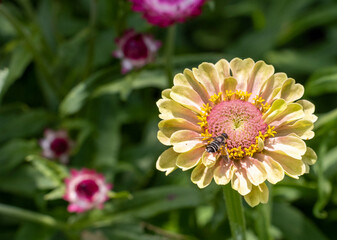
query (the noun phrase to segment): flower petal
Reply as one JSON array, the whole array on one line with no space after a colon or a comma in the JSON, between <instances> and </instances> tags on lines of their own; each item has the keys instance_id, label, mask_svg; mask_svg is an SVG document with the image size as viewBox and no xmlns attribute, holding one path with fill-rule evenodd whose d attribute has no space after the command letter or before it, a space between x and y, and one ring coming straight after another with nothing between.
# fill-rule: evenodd
<instances>
[{"instance_id":1,"label":"flower petal","mask_svg":"<svg viewBox=\"0 0 337 240\"><path fill-rule=\"evenodd\" d=\"M174 151L178 152L179 153L187 152L193 149L204 145L205 144L200 138L200 134L194 131L188 130L181 130L172 134L170 141L173 146Z\"/></svg>"},{"instance_id":2,"label":"flower petal","mask_svg":"<svg viewBox=\"0 0 337 240\"><path fill-rule=\"evenodd\" d=\"M306 169L304 162L302 160L293 158L286 154L282 152L274 152L264 151L265 154L270 157L275 161L279 163L282 167L288 176L292 177L293 178L298 179L298 176L302 175L305 173Z\"/></svg>"},{"instance_id":3,"label":"flower petal","mask_svg":"<svg viewBox=\"0 0 337 240\"><path fill-rule=\"evenodd\" d=\"M222 89L222 92L230 91L235 92L237 84L237 80L236 79L232 77L227 77L229 78L225 78L224 81L223 85L221 89Z\"/></svg>"},{"instance_id":4,"label":"flower petal","mask_svg":"<svg viewBox=\"0 0 337 240\"><path fill-rule=\"evenodd\" d=\"M311 101L304 100L300 100L296 102L301 105L302 105L304 112L305 116L304 118L305 120L309 120L313 122L316 122L317 118L317 116L313 114L315 110L315 105L310 102Z\"/></svg>"},{"instance_id":5,"label":"flower petal","mask_svg":"<svg viewBox=\"0 0 337 240\"><path fill-rule=\"evenodd\" d=\"M269 192L268 188L265 183L264 183L257 186L253 186L252 189L250 193L244 196L246 202L252 207L254 207L260 203L267 203L268 201L269 196Z\"/></svg>"},{"instance_id":6,"label":"flower petal","mask_svg":"<svg viewBox=\"0 0 337 240\"><path fill-rule=\"evenodd\" d=\"M307 147L307 151L306 152L303 156L302 160L306 166L306 171L304 172L309 173L309 165L313 165L317 160L317 156L313 149L312 149L309 147Z\"/></svg>"},{"instance_id":7,"label":"flower petal","mask_svg":"<svg viewBox=\"0 0 337 240\"><path fill-rule=\"evenodd\" d=\"M282 152L282 153L297 159L302 159L302 154L303 156L306 151L306 146L305 142L294 134L291 134L291 135L279 137L269 138L265 140L265 147L264 149L269 151L272 152L278 152L278 153Z\"/></svg>"},{"instance_id":8,"label":"flower petal","mask_svg":"<svg viewBox=\"0 0 337 240\"><path fill-rule=\"evenodd\" d=\"M182 130L191 130L196 132L200 132L201 130L199 126L195 125L188 121L184 119L180 118L173 118L171 119L163 120L159 122L158 127L159 127L159 131L157 135L158 140L164 144L166 145L170 145L170 143L168 139L171 137L174 132Z\"/></svg>"},{"instance_id":9,"label":"flower petal","mask_svg":"<svg viewBox=\"0 0 337 240\"><path fill-rule=\"evenodd\" d=\"M172 86L172 91L170 94L171 98L182 105L189 109L190 109L195 112L200 113L201 107L202 107L204 103L199 94L192 89L188 87L184 86L174 86L173 88Z\"/></svg>"},{"instance_id":10,"label":"flower petal","mask_svg":"<svg viewBox=\"0 0 337 240\"><path fill-rule=\"evenodd\" d=\"M302 139L306 140L310 139L314 137L314 132L312 131L313 127L314 127L312 122L308 120L299 120L294 123L295 124L284 125L278 128L277 129L277 136L284 136L288 135L292 133L295 134Z\"/></svg>"},{"instance_id":11,"label":"flower petal","mask_svg":"<svg viewBox=\"0 0 337 240\"><path fill-rule=\"evenodd\" d=\"M187 69L185 69L183 74L177 74L174 78L174 85L177 86L183 86L188 87L194 90L200 97L203 101L205 103L207 103L210 97L210 95L202 84L196 79L191 70Z\"/></svg>"},{"instance_id":12,"label":"flower petal","mask_svg":"<svg viewBox=\"0 0 337 240\"><path fill-rule=\"evenodd\" d=\"M210 153L206 151L204 151L204 153L202 155L202 160L203 164L207 167L213 167L215 164L220 155L221 154L215 153Z\"/></svg>"},{"instance_id":13,"label":"flower petal","mask_svg":"<svg viewBox=\"0 0 337 240\"><path fill-rule=\"evenodd\" d=\"M193 73L196 79L204 86L208 93L212 96L219 93L220 91L219 84L220 86L220 81L219 76L214 65L210 63L203 63L198 66L198 68L193 68Z\"/></svg>"},{"instance_id":14,"label":"flower petal","mask_svg":"<svg viewBox=\"0 0 337 240\"><path fill-rule=\"evenodd\" d=\"M228 184L231 179L232 179L234 172L236 169L235 167L234 169L233 161L229 160L226 158L222 157L219 162L219 163L216 167L214 173L214 179L216 183L220 185L224 185Z\"/></svg>"},{"instance_id":15,"label":"flower petal","mask_svg":"<svg viewBox=\"0 0 337 240\"><path fill-rule=\"evenodd\" d=\"M193 170L191 176L191 181L196 184L197 184L199 188L203 188L207 186L211 183L213 177L214 167L208 168L206 167L202 164L198 164Z\"/></svg>"},{"instance_id":16,"label":"flower petal","mask_svg":"<svg viewBox=\"0 0 337 240\"><path fill-rule=\"evenodd\" d=\"M263 116L262 118L265 120L265 123L269 124L281 113L287 108L287 104L286 104L285 100L281 99L278 99L274 101L272 105L269 109Z\"/></svg>"},{"instance_id":17,"label":"flower petal","mask_svg":"<svg viewBox=\"0 0 337 240\"><path fill-rule=\"evenodd\" d=\"M230 63L230 65L233 77L237 80L238 84L237 86L237 90L246 91L247 87L247 83L251 72L253 68L255 63L254 62L251 58L248 58L243 60L238 58L234 58Z\"/></svg>"},{"instance_id":18,"label":"flower petal","mask_svg":"<svg viewBox=\"0 0 337 240\"><path fill-rule=\"evenodd\" d=\"M230 66L228 61L224 59L222 59L218 61L215 65L215 67L219 75L220 79L222 79L226 78L230 76Z\"/></svg>"},{"instance_id":19,"label":"flower petal","mask_svg":"<svg viewBox=\"0 0 337 240\"><path fill-rule=\"evenodd\" d=\"M275 126L275 130L277 131L278 127L289 123L304 117L304 114L303 109L301 105L296 103L289 103L286 108L283 112L279 112L279 113L273 120L269 125L274 126Z\"/></svg>"},{"instance_id":20,"label":"flower petal","mask_svg":"<svg viewBox=\"0 0 337 240\"><path fill-rule=\"evenodd\" d=\"M177 158L179 155L179 153L177 153L172 149L174 148L169 148L160 155L156 163L156 168L161 171L166 172L165 174L167 175L174 171L176 168L177 170L176 162Z\"/></svg>"},{"instance_id":21,"label":"flower petal","mask_svg":"<svg viewBox=\"0 0 337 240\"><path fill-rule=\"evenodd\" d=\"M176 165L184 171L194 167L197 165L202 157L202 155L205 150L204 146L200 148L196 148L184 153L181 153L178 157L176 163Z\"/></svg>"},{"instance_id":22,"label":"flower petal","mask_svg":"<svg viewBox=\"0 0 337 240\"><path fill-rule=\"evenodd\" d=\"M259 94L259 96L265 99L266 103L271 104L275 99L275 98L280 90L283 83L284 82L288 79L287 75L284 73L276 73L266 81L264 85L263 85Z\"/></svg>"},{"instance_id":23,"label":"flower petal","mask_svg":"<svg viewBox=\"0 0 337 240\"><path fill-rule=\"evenodd\" d=\"M252 99L259 95L261 89L264 84L274 73L274 68L272 65L268 65L263 61L258 61L254 66L254 67L250 75L250 77L248 81L247 90L245 91L252 93L250 97L250 99Z\"/></svg>"},{"instance_id":24,"label":"flower petal","mask_svg":"<svg viewBox=\"0 0 337 240\"><path fill-rule=\"evenodd\" d=\"M170 95L171 91L171 89L166 89L162 91L162 95L161 93L163 99L171 99Z\"/></svg>"},{"instance_id":25,"label":"flower petal","mask_svg":"<svg viewBox=\"0 0 337 240\"><path fill-rule=\"evenodd\" d=\"M304 87L300 84L298 83L296 84L294 79L290 78L283 83L283 84L280 91L280 98L284 99L287 103L292 102L302 97L304 93Z\"/></svg>"},{"instance_id":26,"label":"flower petal","mask_svg":"<svg viewBox=\"0 0 337 240\"><path fill-rule=\"evenodd\" d=\"M275 184L280 181L283 180L284 176L284 171L282 167L279 163L275 161L270 157L264 154L263 154L258 153L253 156L255 157L262 163L267 174L267 179L270 183Z\"/></svg>"},{"instance_id":27,"label":"flower petal","mask_svg":"<svg viewBox=\"0 0 337 240\"><path fill-rule=\"evenodd\" d=\"M256 159L248 156L241 160L241 165L246 171L248 179L252 184L256 186L262 183L266 180L267 176L267 173L262 163L260 162Z\"/></svg>"},{"instance_id":28,"label":"flower petal","mask_svg":"<svg viewBox=\"0 0 337 240\"><path fill-rule=\"evenodd\" d=\"M169 99L161 99L157 101L157 105L161 114L158 116L162 119L181 118L185 119L190 122L196 125L199 121L196 114L189 109L186 108L174 101Z\"/></svg>"},{"instance_id":29,"label":"flower petal","mask_svg":"<svg viewBox=\"0 0 337 240\"><path fill-rule=\"evenodd\" d=\"M236 170L232 178L231 185L233 189L238 191L243 196L247 194L251 191L252 187L252 185L250 181L248 179L246 171L244 168L236 166Z\"/></svg>"}]
</instances>

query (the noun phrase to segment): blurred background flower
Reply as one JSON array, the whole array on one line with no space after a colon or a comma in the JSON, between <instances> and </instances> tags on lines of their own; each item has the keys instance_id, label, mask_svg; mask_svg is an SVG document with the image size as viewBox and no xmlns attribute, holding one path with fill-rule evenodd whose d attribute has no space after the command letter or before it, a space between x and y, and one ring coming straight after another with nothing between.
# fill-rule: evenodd
<instances>
[{"instance_id":1,"label":"blurred background flower","mask_svg":"<svg viewBox=\"0 0 337 240\"><path fill-rule=\"evenodd\" d=\"M135 12L141 12L143 17L150 23L162 27L166 27L171 25L175 23L181 23L185 21L189 18L194 16L198 16L202 11L202 6L206 0L129 0L133 3L132 8Z\"/></svg>"},{"instance_id":2,"label":"blurred background flower","mask_svg":"<svg viewBox=\"0 0 337 240\"><path fill-rule=\"evenodd\" d=\"M113 56L117 58L121 59L122 73L124 74L135 68L140 68L151 62L153 62L158 51L161 45L160 41L154 39L151 35L147 34L136 33L134 30L127 30L123 35L115 40L118 49L113 52Z\"/></svg>"},{"instance_id":3,"label":"blurred background flower","mask_svg":"<svg viewBox=\"0 0 337 240\"><path fill-rule=\"evenodd\" d=\"M69 177L65 179L66 189L64 199L70 203L68 207L68 212L75 212L80 213L91 209L96 208L102 209L104 202L108 200L108 191L112 189L112 185L105 182L105 177L93 170L87 169L83 169L79 170L71 169Z\"/></svg>"},{"instance_id":4,"label":"blurred background flower","mask_svg":"<svg viewBox=\"0 0 337 240\"><path fill-rule=\"evenodd\" d=\"M44 138L39 141L40 145L42 149L42 155L47 158L52 159L58 159L61 163L66 164L67 164L69 160L69 156L73 147L74 147L74 142L70 139L66 130L59 130L55 131L51 129L46 129L44 132Z\"/></svg>"}]
</instances>

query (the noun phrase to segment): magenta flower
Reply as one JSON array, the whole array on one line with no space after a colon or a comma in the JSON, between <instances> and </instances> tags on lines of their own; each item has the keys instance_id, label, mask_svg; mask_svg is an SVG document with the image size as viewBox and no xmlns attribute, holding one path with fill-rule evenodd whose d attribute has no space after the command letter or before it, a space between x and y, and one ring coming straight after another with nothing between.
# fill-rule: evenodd
<instances>
[{"instance_id":1,"label":"magenta flower","mask_svg":"<svg viewBox=\"0 0 337 240\"><path fill-rule=\"evenodd\" d=\"M156 40L150 35L137 33L133 30L129 30L124 33L124 35L119 38L115 40L117 46L117 50L113 52L113 56L122 60L122 73L124 74L135 68L140 68L149 63L153 61L157 52L161 45L161 42Z\"/></svg>"},{"instance_id":2,"label":"magenta flower","mask_svg":"<svg viewBox=\"0 0 337 240\"><path fill-rule=\"evenodd\" d=\"M111 189L113 185L105 183L105 177L101 174L95 172L97 171L83 168L85 169L79 170L71 169L71 176L65 179L66 188L66 192L63 198L70 203L68 207L68 212L75 212L79 213L95 208L103 209L103 203L108 200L108 193Z\"/></svg>"},{"instance_id":3,"label":"magenta flower","mask_svg":"<svg viewBox=\"0 0 337 240\"><path fill-rule=\"evenodd\" d=\"M150 23L162 27L166 27L173 24L177 22L184 22L187 18L199 15L201 14L201 8L206 0L129 0L133 3L132 10L143 13L143 17Z\"/></svg>"},{"instance_id":4,"label":"magenta flower","mask_svg":"<svg viewBox=\"0 0 337 240\"><path fill-rule=\"evenodd\" d=\"M59 159L60 162L65 164L68 162L69 156L74 144L72 140L68 137L68 133L64 130L55 131L50 129L46 129L44 132L44 138L39 141L40 145L43 150L42 155L47 158L52 159Z\"/></svg>"}]
</instances>

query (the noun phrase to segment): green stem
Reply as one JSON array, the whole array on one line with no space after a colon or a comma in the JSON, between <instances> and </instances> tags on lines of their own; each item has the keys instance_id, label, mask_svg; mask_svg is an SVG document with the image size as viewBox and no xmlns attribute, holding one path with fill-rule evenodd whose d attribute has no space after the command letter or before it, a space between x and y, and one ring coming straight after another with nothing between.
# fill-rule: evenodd
<instances>
[{"instance_id":1,"label":"green stem","mask_svg":"<svg viewBox=\"0 0 337 240\"><path fill-rule=\"evenodd\" d=\"M166 63L166 69L168 84L168 86L172 86L173 75L172 64L172 59L174 52L175 39L176 25L172 25L172 26L168 28L166 39L165 53Z\"/></svg>"},{"instance_id":2,"label":"green stem","mask_svg":"<svg viewBox=\"0 0 337 240\"><path fill-rule=\"evenodd\" d=\"M97 0L91 0L90 3L90 10L89 29L88 49L88 53L84 74L85 72L83 79L85 79L90 75L92 68L93 63L94 61L95 41L95 31L97 15Z\"/></svg>"},{"instance_id":3,"label":"green stem","mask_svg":"<svg viewBox=\"0 0 337 240\"><path fill-rule=\"evenodd\" d=\"M268 240L272 240L273 238L270 232L271 227L270 224L270 212L271 204L269 203L267 204L258 204L260 205L256 207L257 209L257 217L256 221L257 231L259 239Z\"/></svg>"},{"instance_id":4,"label":"green stem","mask_svg":"<svg viewBox=\"0 0 337 240\"><path fill-rule=\"evenodd\" d=\"M241 195L237 192L231 188L230 184L228 184L223 187L224 196L226 204L226 208L229 220L232 237L233 240L245 240L246 238L245 227L245 221L242 203Z\"/></svg>"},{"instance_id":5,"label":"green stem","mask_svg":"<svg viewBox=\"0 0 337 240\"><path fill-rule=\"evenodd\" d=\"M52 227L56 229L62 230L66 230L67 227L64 223L60 222L52 217L47 215L42 214L27 210L16 207L3 204L0 203L0 214L3 215L8 215L6 216L17 218L17 219L29 221L45 225L46 226Z\"/></svg>"}]
</instances>

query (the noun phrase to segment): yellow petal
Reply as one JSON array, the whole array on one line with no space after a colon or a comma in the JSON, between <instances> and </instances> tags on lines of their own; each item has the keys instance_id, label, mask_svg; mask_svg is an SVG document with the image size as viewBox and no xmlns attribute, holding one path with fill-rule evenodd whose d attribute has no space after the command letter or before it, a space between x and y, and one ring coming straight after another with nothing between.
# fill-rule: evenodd
<instances>
[{"instance_id":1,"label":"yellow petal","mask_svg":"<svg viewBox=\"0 0 337 240\"><path fill-rule=\"evenodd\" d=\"M202 163L200 164L198 164L193 170L191 176L191 181L196 184L197 184L199 188L203 188L207 186L211 183L213 177L214 167L209 168L205 167Z\"/></svg>"},{"instance_id":2,"label":"yellow petal","mask_svg":"<svg viewBox=\"0 0 337 240\"><path fill-rule=\"evenodd\" d=\"M199 162L205 149L206 148L202 147L200 148L196 148L184 153L181 153L178 157L176 163L176 165L184 171L192 168L196 166Z\"/></svg>"},{"instance_id":3,"label":"yellow petal","mask_svg":"<svg viewBox=\"0 0 337 240\"><path fill-rule=\"evenodd\" d=\"M230 63L230 65L233 77L237 80L238 84L237 85L237 90L246 91L247 87L247 83L251 72L255 64L253 60L249 58L243 60L238 58L234 58Z\"/></svg>"},{"instance_id":4,"label":"yellow petal","mask_svg":"<svg viewBox=\"0 0 337 240\"><path fill-rule=\"evenodd\" d=\"M283 180L284 176L284 171L282 167L279 163L275 161L270 157L264 154L263 154L258 153L253 156L255 157L263 164L267 174L267 179L270 183L275 184L280 181Z\"/></svg>"},{"instance_id":5,"label":"yellow petal","mask_svg":"<svg viewBox=\"0 0 337 240\"><path fill-rule=\"evenodd\" d=\"M219 93L220 91L219 84L220 86L220 81L218 73L214 65L210 63L207 63L203 62L205 63L200 64L198 68L193 68L193 73L195 77L206 89L208 93L212 96Z\"/></svg>"},{"instance_id":6,"label":"yellow petal","mask_svg":"<svg viewBox=\"0 0 337 240\"><path fill-rule=\"evenodd\" d=\"M161 171L166 172L166 175L170 174L172 172L177 168L176 163L177 157L180 155L174 151L173 148L169 148L160 155L156 163L156 168Z\"/></svg>"},{"instance_id":7,"label":"yellow petal","mask_svg":"<svg viewBox=\"0 0 337 240\"><path fill-rule=\"evenodd\" d=\"M231 185L233 189L238 191L241 195L245 195L249 193L250 192L252 188L252 184L251 183L248 179L246 172L244 168L238 168L238 166L233 176L231 183Z\"/></svg>"},{"instance_id":8,"label":"yellow petal","mask_svg":"<svg viewBox=\"0 0 337 240\"><path fill-rule=\"evenodd\" d=\"M230 91L234 92L236 91L237 81L236 79L232 77L227 77L229 78L225 78L224 81L223 85L221 89L222 89L222 92Z\"/></svg>"},{"instance_id":9,"label":"yellow petal","mask_svg":"<svg viewBox=\"0 0 337 240\"><path fill-rule=\"evenodd\" d=\"M275 161L279 163L282 167L287 175L293 178L298 179L298 176L302 175L305 173L306 169L304 162L301 160L293 158L286 154L281 152L274 152L264 151L264 153L270 157Z\"/></svg>"},{"instance_id":10,"label":"yellow petal","mask_svg":"<svg viewBox=\"0 0 337 240\"><path fill-rule=\"evenodd\" d=\"M286 108L283 112L279 112L279 114L274 117L272 122L268 125L275 126L275 130L277 131L278 127L289 123L304 117L304 113L303 109L301 105L296 103L289 103Z\"/></svg>"},{"instance_id":11,"label":"yellow petal","mask_svg":"<svg viewBox=\"0 0 337 240\"><path fill-rule=\"evenodd\" d=\"M313 165L317 160L317 156L313 149L312 149L309 147L307 147L307 151L306 152L303 156L302 160L306 166L306 173L309 173L309 165Z\"/></svg>"},{"instance_id":12,"label":"yellow petal","mask_svg":"<svg viewBox=\"0 0 337 240\"><path fill-rule=\"evenodd\" d=\"M268 124L270 123L281 113L287 108L287 104L286 104L285 100L281 99L276 99L278 100L275 100L269 109L263 116L262 118L266 121L264 122Z\"/></svg>"},{"instance_id":13,"label":"yellow petal","mask_svg":"<svg viewBox=\"0 0 337 240\"><path fill-rule=\"evenodd\" d=\"M191 123L184 119L180 118L173 118L171 119L163 120L159 122L158 126L160 130L159 131L157 135L158 140L164 144L165 145L171 145L169 140L173 133L182 130L191 130L200 133L201 131L200 127Z\"/></svg>"},{"instance_id":14,"label":"yellow petal","mask_svg":"<svg viewBox=\"0 0 337 240\"><path fill-rule=\"evenodd\" d=\"M280 90L281 90L281 87L283 84L288 78L286 74L284 73L276 73L266 81L264 85L263 85L259 94L264 100L265 98L266 103L271 104L275 99L275 98Z\"/></svg>"},{"instance_id":15,"label":"yellow petal","mask_svg":"<svg viewBox=\"0 0 337 240\"><path fill-rule=\"evenodd\" d=\"M174 86L170 95L172 99L189 109L197 113L200 113L201 107L202 107L204 103L203 101L197 93L192 89L188 87L182 86Z\"/></svg>"},{"instance_id":16,"label":"yellow petal","mask_svg":"<svg viewBox=\"0 0 337 240\"><path fill-rule=\"evenodd\" d=\"M264 84L274 73L274 68L272 65L268 65L263 61L258 61L254 66L254 67L250 75L250 77L248 81L247 90L245 91L252 93L250 97L250 99L252 99L256 97L260 93L261 89Z\"/></svg>"},{"instance_id":17,"label":"yellow petal","mask_svg":"<svg viewBox=\"0 0 337 240\"><path fill-rule=\"evenodd\" d=\"M165 99L171 99L170 95L171 91L171 89L166 89L162 91L162 98Z\"/></svg>"},{"instance_id":18,"label":"yellow petal","mask_svg":"<svg viewBox=\"0 0 337 240\"><path fill-rule=\"evenodd\" d=\"M210 153L206 151L204 151L204 153L202 155L202 160L203 164L207 167L213 167L215 164L217 160L220 155L221 154L215 153Z\"/></svg>"},{"instance_id":19,"label":"yellow petal","mask_svg":"<svg viewBox=\"0 0 337 240\"><path fill-rule=\"evenodd\" d=\"M237 169L233 167L233 161L226 159L228 158L221 157L221 158L218 165L216 167L214 173L214 178L215 182L219 185L225 185L229 183L229 182L232 178L234 173L234 169Z\"/></svg>"},{"instance_id":20,"label":"yellow petal","mask_svg":"<svg viewBox=\"0 0 337 240\"><path fill-rule=\"evenodd\" d=\"M256 159L248 156L241 160L241 165L246 171L248 180L254 185L256 186L262 183L266 180L267 176L267 173L265 169L263 164Z\"/></svg>"},{"instance_id":21,"label":"yellow petal","mask_svg":"<svg viewBox=\"0 0 337 240\"><path fill-rule=\"evenodd\" d=\"M310 139L314 137L314 132L312 131L313 127L314 127L312 122L308 120L299 120L295 122L296 123L280 126L282 127L277 128L277 136L284 136L288 135L292 133L295 134L302 139L306 140Z\"/></svg>"},{"instance_id":22,"label":"yellow petal","mask_svg":"<svg viewBox=\"0 0 337 240\"><path fill-rule=\"evenodd\" d=\"M273 152L281 152L291 157L298 159L302 159L302 154L303 156L306 151L306 146L305 142L294 134L291 134L291 135L269 138L265 140L265 145L264 149Z\"/></svg>"},{"instance_id":23,"label":"yellow petal","mask_svg":"<svg viewBox=\"0 0 337 240\"><path fill-rule=\"evenodd\" d=\"M169 99L161 99L157 101L157 105L161 114L158 116L162 119L181 118L185 119L190 122L196 125L199 121L196 114L189 109L186 108L174 101Z\"/></svg>"},{"instance_id":24,"label":"yellow petal","mask_svg":"<svg viewBox=\"0 0 337 240\"><path fill-rule=\"evenodd\" d=\"M262 184L258 186L253 186L251 192L248 194L244 196L246 202L252 207L254 207L260 203L267 203L268 201L269 196L269 192L268 188L264 182L263 184Z\"/></svg>"},{"instance_id":25,"label":"yellow petal","mask_svg":"<svg viewBox=\"0 0 337 240\"><path fill-rule=\"evenodd\" d=\"M163 144L167 146L170 146L171 145L170 140L170 135L165 135L162 131L158 131L157 134L157 139Z\"/></svg>"},{"instance_id":26,"label":"yellow petal","mask_svg":"<svg viewBox=\"0 0 337 240\"><path fill-rule=\"evenodd\" d=\"M305 115L304 119L307 120L314 122L316 122L317 118L318 117L313 114L315 110L315 105L310 102L311 101L304 100L300 100L296 102L301 105L302 105Z\"/></svg>"},{"instance_id":27,"label":"yellow petal","mask_svg":"<svg viewBox=\"0 0 337 240\"><path fill-rule=\"evenodd\" d=\"M172 134L170 141L173 146L174 151L178 152L179 153L187 152L193 149L204 145L204 143L200 138L200 134L194 131L188 130L181 130Z\"/></svg>"},{"instance_id":28,"label":"yellow petal","mask_svg":"<svg viewBox=\"0 0 337 240\"><path fill-rule=\"evenodd\" d=\"M215 67L219 75L220 80L225 78L230 77L230 69L229 62L227 60L223 59L219 60L215 65Z\"/></svg>"},{"instance_id":29,"label":"yellow petal","mask_svg":"<svg viewBox=\"0 0 337 240\"><path fill-rule=\"evenodd\" d=\"M203 102L207 103L210 96L209 94L203 85L199 82L198 81L193 74L193 72L189 69L185 69L183 74L180 73L175 76L174 79L174 85L177 86L182 86L187 87L195 91L200 97L203 101Z\"/></svg>"},{"instance_id":30,"label":"yellow petal","mask_svg":"<svg viewBox=\"0 0 337 240\"><path fill-rule=\"evenodd\" d=\"M283 83L280 93L280 97L286 101L288 103L292 102L302 97L304 93L304 87L300 84L296 84L294 79L290 78Z\"/></svg>"}]
</instances>

